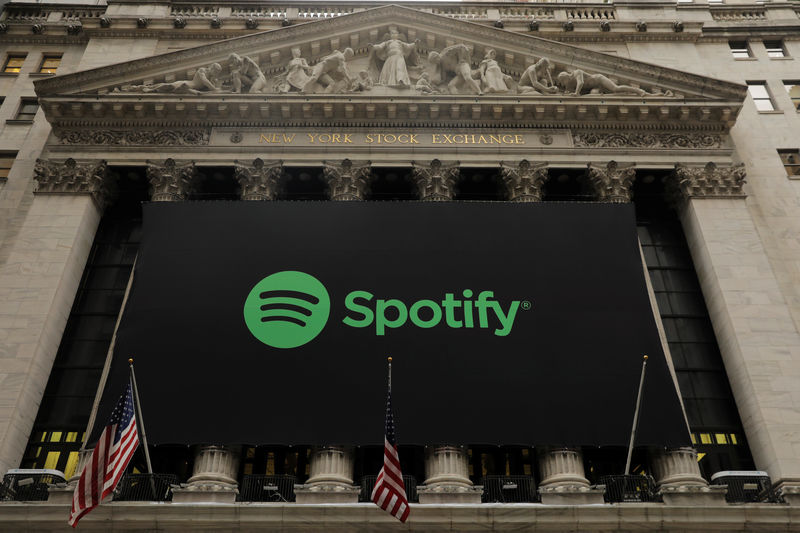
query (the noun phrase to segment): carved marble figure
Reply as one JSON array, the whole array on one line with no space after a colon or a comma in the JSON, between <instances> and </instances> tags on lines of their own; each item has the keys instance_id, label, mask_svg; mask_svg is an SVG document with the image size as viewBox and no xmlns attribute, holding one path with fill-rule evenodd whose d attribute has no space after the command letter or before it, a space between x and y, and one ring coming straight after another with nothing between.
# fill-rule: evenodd
<instances>
[{"instance_id":1,"label":"carved marble figure","mask_svg":"<svg viewBox=\"0 0 800 533\"><path fill-rule=\"evenodd\" d=\"M302 89L302 92L312 92L316 85L322 86L324 93L343 92L352 85L353 79L347 68L347 61L353 58L354 54L353 50L349 47L342 51L337 50L321 59L320 62L312 67L312 73L309 79Z\"/></svg>"},{"instance_id":2,"label":"carved marble figure","mask_svg":"<svg viewBox=\"0 0 800 533\"><path fill-rule=\"evenodd\" d=\"M566 93L570 93L579 96L582 94L634 94L640 96L644 96L648 93L642 89L626 85L618 85L602 74L590 74L580 69L576 69L572 71L566 71L560 72L557 76L557 83Z\"/></svg>"},{"instance_id":3,"label":"carved marble figure","mask_svg":"<svg viewBox=\"0 0 800 533\"><path fill-rule=\"evenodd\" d=\"M267 86L267 81L263 73L257 63L249 57L245 56L240 56L235 53L231 53L228 59L232 85L234 93L242 93L244 84L249 86L248 93L257 93L262 92Z\"/></svg>"},{"instance_id":4,"label":"carved marble figure","mask_svg":"<svg viewBox=\"0 0 800 533\"><path fill-rule=\"evenodd\" d=\"M553 94L559 91L552 78L552 73L555 67L549 59L543 57L528 67L521 76L517 87L518 93L529 94Z\"/></svg>"},{"instance_id":5,"label":"carved marble figure","mask_svg":"<svg viewBox=\"0 0 800 533\"><path fill-rule=\"evenodd\" d=\"M488 49L479 67L479 69L484 93L503 93L509 91L509 87L506 83L511 81L512 77L503 73L496 59L496 51L493 49Z\"/></svg>"},{"instance_id":6,"label":"carved marble figure","mask_svg":"<svg viewBox=\"0 0 800 533\"><path fill-rule=\"evenodd\" d=\"M428 72L423 72L415 85L415 89L420 92L426 94L438 94L439 92L436 88L431 85L430 80L430 76Z\"/></svg>"},{"instance_id":7,"label":"carved marble figure","mask_svg":"<svg viewBox=\"0 0 800 533\"><path fill-rule=\"evenodd\" d=\"M467 46L459 43L445 48L440 52L430 52L428 59L434 67L434 73L431 80L435 86L446 82L450 94L462 94L466 93L483 94L479 84L472 76L471 64L471 53ZM454 75L452 79L446 81L450 74Z\"/></svg>"},{"instance_id":8,"label":"carved marble figure","mask_svg":"<svg viewBox=\"0 0 800 533\"><path fill-rule=\"evenodd\" d=\"M374 84L372 79L369 74L366 70L361 70L353 81L350 90L355 92L362 91L367 91L373 88Z\"/></svg>"},{"instance_id":9,"label":"carved marble figure","mask_svg":"<svg viewBox=\"0 0 800 533\"><path fill-rule=\"evenodd\" d=\"M222 82L219 78L222 68L220 64L213 63L207 67L198 68L191 80L181 80L173 82L139 85L128 85L118 88L122 92L142 92L149 93L154 92L161 93L200 94L206 92L221 92Z\"/></svg>"},{"instance_id":10,"label":"carved marble figure","mask_svg":"<svg viewBox=\"0 0 800 533\"><path fill-rule=\"evenodd\" d=\"M400 34L396 28L392 27L386 40L378 44L369 44L370 52L370 61L379 71L376 84L392 87L405 88L412 86L407 67L407 62L415 66L417 62L416 46L420 43L418 39L413 43L402 42Z\"/></svg>"},{"instance_id":11,"label":"carved marble figure","mask_svg":"<svg viewBox=\"0 0 800 533\"><path fill-rule=\"evenodd\" d=\"M291 49L292 58L287 65L284 79L278 84L278 92L289 92L292 90L302 91L306 84L309 80L312 69L304 58L301 57L301 50L296 47Z\"/></svg>"}]
</instances>

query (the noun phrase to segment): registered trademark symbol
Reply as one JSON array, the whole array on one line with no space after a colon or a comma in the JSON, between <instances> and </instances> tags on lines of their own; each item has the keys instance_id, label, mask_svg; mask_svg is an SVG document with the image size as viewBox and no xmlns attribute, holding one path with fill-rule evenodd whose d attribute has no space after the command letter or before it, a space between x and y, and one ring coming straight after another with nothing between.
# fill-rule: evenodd
<instances>
[{"instance_id":1,"label":"registered trademark symbol","mask_svg":"<svg viewBox=\"0 0 800 533\"><path fill-rule=\"evenodd\" d=\"M527 300L523 300L521 303L521 308L524 310L528 310L530 309L532 305L531 302Z\"/></svg>"}]
</instances>

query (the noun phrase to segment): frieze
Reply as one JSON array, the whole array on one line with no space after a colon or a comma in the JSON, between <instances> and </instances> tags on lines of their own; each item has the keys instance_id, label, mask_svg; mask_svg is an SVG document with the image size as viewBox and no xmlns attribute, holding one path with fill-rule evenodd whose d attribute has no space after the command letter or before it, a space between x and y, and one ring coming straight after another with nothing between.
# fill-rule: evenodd
<instances>
[{"instance_id":1,"label":"frieze","mask_svg":"<svg viewBox=\"0 0 800 533\"><path fill-rule=\"evenodd\" d=\"M55 133L61 144L70 145L96 145L119 146L129 145L138 146L148 145L171 146L200 146L209 144L210 134L210 129L194 129L190 130L156 130L152 131L144 130L56 130Z\"/></svg>"},{"instance_id":2,"label":"frieze","mask_svg":"<svg viewBox=\"0 0 800 533\"><path fill-rule=\"evenodd\" d=\"M707 134L679 134L615 133L577 133L573 135L573 142L575 147L603 148L657 148L680 149L716 149L722 147L723 141L721 135Z\"/></svg>"}]
</instances>

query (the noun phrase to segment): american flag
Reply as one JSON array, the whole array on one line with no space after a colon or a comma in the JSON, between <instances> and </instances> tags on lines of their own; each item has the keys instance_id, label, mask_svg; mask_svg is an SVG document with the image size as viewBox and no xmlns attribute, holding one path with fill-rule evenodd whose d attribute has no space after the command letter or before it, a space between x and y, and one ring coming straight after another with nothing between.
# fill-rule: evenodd
<instances>
[{"instance_id":1,"label":"american flag","mask_svg":"<svg viewBox=\"0 0 800 533\"><path fill-rule=\"evenodd\" d=\"M378 475L371 497L372 501L381 508L402 522L407 520L410 510L403 481L395 437L390 386L387 397L384 451L384 463Z\"/></svg>"},{"instance_id":2,"label":"american flag","mask_svg":"<svg viewBox=\"0 0 800 533\"><path fill-rule=\"evenodd\" d=\"M75 528L79 520L98 505L107 496L112 493L125 471L139 443L131 386L129 382L125 391L117 403L108 424L103 430L88 462L82 472L73 496L72 506L68 523Z\"/></svg>"}]
</instances>

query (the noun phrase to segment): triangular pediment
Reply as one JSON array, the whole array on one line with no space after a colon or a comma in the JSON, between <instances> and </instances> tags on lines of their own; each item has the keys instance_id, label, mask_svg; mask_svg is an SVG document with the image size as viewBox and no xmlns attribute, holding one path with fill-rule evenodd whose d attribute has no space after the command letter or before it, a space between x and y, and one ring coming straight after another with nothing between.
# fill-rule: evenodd
<instances>
[{"instance_id":1,"label":"triangular pediment","mask_svg":"<svg viewBox=\"0 0 800 533\"><path fill-rule=\"evenodd\" d=\"M635 117L679 123L690 119L730 128L745 96L745 86L584 49L580 47L397 6L389 5L338 17L286 27L160 55L38 81L35 85L51 124L87 117L98 119L162 119L180 117L193 110L202 109L205 119L247 120L253 117L296 120L333 117L397 119L407 107L425 108L409 118L512 120L580 120L588 116L599 119Z\"/></svg>"}]
</instances>

